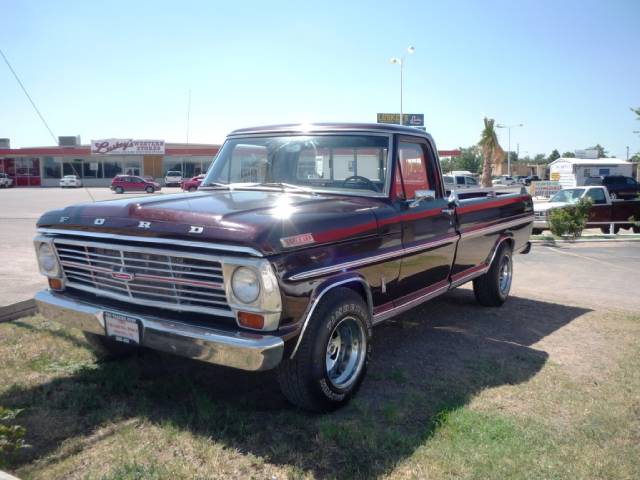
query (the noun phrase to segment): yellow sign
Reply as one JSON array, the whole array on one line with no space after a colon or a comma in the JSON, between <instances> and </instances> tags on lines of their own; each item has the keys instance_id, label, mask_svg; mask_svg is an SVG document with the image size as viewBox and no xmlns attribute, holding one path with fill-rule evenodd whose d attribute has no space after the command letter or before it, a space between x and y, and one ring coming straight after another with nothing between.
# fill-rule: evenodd
<instances>
[{"instance_id":1,"label":"yellow sign","mask_svg":"<svg viewBox=\"0 0 640 480\"><path fill-rule=\"evenodd\" d=\"M552 174L551 172L550 180L553 181L559 181L560 179L560 173L558 172L553 172Z\"/></svg>"}]
</instances>

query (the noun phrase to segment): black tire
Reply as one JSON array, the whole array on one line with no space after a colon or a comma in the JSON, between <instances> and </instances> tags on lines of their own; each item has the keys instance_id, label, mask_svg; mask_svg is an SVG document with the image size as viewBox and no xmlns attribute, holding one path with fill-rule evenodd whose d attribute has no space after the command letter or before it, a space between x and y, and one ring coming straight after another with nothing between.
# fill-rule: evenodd
<instances>
[{"instance_id":1,"label":"black tire","mask_svg":"<svg viewBox=\"0 0 640 480\"><path fill-rule=\"evenodd\" d=\"M542 229L534 228L532 230L532 234L534 235L538 235L542 234L543 230Z\"/></svg>"},{"instance_id":2,"label":"black tire","mask_svg":"<svg viewBox=\"0 0 640 480\"><path fill-rule=\"evenodd\" d=\"M118 186L116 187L115 188L115 193L118 194L123 194L124 192L124 191L123 187L119 186Z\"/></svg>"},{"instance_id":3,"label":"black tire","mask_svg":"<svg viewBox=\"0 0 640 480\"><path fill-rule=\"evenodd\" d=\"M473 288L476 299L482 306L501 306L507 299L510 289L513 275L512 250L509 244L503 242L500 246L490 267L487 273L473 280ZM501 278L502 280L501 271L504 269L505 261L508 266L509 274L509 279L505 286L502 285Z\"/></svg>"},{"instance_id":4,"label":"black tire","mask_svg":"<svg viewBox=\"0 0 640 480\"><path fill-rule=\"evenodd\" d=\"M140 347L123 343L104 336L87 332L83 332L87 342L100 360L109 360L127 357L139 351Z\"/></svg>"},{"instance_id":5,"label":"black tire","mask_svg":"<svg viewBox=\"0 0 640 480\"><path fill-rule=\"evenodd\" d=\"M601 226L600 229L603 234L610 234L610 228L607 224L607 226ZM613 230L614 234L617 234L619 231L621 226L615 225Z\"/></svg>"},{"instance_id":6,"label":"black tire","mask_svg":"<svg viewBox=\"0 0 640 480\"><path fill-rule=\"evenodd\" d=\"M150 194L153 193L154 193L155 190L154 187L150 186L147 186L145 189L146 192Z\"/></svg>"},{"instance_id":7,"label":"black tire","mask_svg":"<svg viewBox=\"0 0 640 480\"><path fill-rule=\"evenodd\" d=\"M196 187L189 187L189 192L194 192L198 189Z\"/></svg>"},{"instance_id":8,"label":"black tire","mask_svg":"<svg viewBox=\"0 0 640 480\"><path fill-rule=\"evenodd\" d=\"M346 404L359 388L366 373L367 365L371 355L371 321L366 304L356 292L347 288L336 288L326 294L312 315L294 358L286 358L277 369L277 375L281 390L287 399L293 404L303 409L316 412L332 411ZM336 385L337 378L331 379L327 371L327 364L332 361L331 349L335 352L336 363L339 361L348 363L353 353L353 345L358 345L354 362L356 366L344 386ZM341 343L335 341L336 333L339 329L344 329L348 324L355 329L351 332L362 335L362 342L354 342L354 336L350 336L351 342L350 354L341 356ZM336 342L340 345L335 351Z\"/></svg>"}]
</instances>

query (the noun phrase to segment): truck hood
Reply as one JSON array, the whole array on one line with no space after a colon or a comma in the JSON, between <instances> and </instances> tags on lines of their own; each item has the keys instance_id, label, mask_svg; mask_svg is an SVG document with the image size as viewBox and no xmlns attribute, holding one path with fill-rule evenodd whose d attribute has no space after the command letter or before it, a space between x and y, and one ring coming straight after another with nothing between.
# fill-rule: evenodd
<instances>
[{"instance_id":1,"label":"truck hood","mask_svg":"<svg viewBox=\"0 0 640 480\"><path fill-rule=\"evenodd\" d=\"M548 211L552 209L561 208L570 205L570 203L566 202L546 202L544 203L540 203L534 204L534 212L544 212Z\"/></svg>"},{"instance_id":2,"label":"truck hood","mask_svg":"<svg viewBox=\"0 0 640 480\"><path fill-rule=\"evenodd\" d=\"M249 246L267 255L314 244L329 243L378 234L376 210L392 208L384 200L365 197L300 193L283 193L279 191L235 190L211 190L200 192L125 199L81 204L45 213L38 221L38 228L70 229L127 235L152 236Z\"/></svg>"}]
</instances>

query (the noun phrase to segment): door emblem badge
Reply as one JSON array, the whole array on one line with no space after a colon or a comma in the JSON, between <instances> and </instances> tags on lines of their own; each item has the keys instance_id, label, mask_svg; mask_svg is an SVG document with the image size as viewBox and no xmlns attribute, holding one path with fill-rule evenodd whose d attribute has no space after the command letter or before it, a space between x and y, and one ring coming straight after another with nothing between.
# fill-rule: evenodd
<instances>
[{"instance_id":1,"label":"door emblem badge","mask_svg":"<svg viewBox=\"0 0 640 480\"><path fill-rule=\"evenodd\" d=\"M138 225L138 228L149 229L151 225L151 222L144 221L140 221Z\"/></svg>"},{"instance_id":2,"label":"door emblem badge","mask_svg":"<svg viewBox=\"0 0 640 480\"><path fill-rule=\"evenodd\" d=\"M96 225L103 225L105 223L105 219L103 218L96 218L93 223Z\"/></svg>"},{"instance_id":3,"label":"door emblem badge","mask_svg":"<svg viewBox=\"0 0 640 480\"><path fill-rule=\"evenodd\" d=\"M188 233L197 234L202 234L204 230L204 227L200 226L190 226L190 229Z\"/></svg>"}]
</instances>

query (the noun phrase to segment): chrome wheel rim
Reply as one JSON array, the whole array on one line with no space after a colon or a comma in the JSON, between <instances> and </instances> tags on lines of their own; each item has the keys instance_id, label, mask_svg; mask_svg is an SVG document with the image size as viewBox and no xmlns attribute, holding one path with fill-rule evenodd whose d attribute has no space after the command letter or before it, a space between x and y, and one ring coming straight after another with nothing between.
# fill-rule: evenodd
<instances>
[{"instance_id":1,"label":"chrome wheel rim","mask_svg":"<svg viewBox=\"0 0 640 480\"><path fill-rule=\"evenodd\" d=\"M356 381L363 366L366 354L366 338L360 322L353 317L344 317L334 328L329 338L326 349L326 357L325 361L327 377L333 386L340 389L347 388Z\"/></svg>"},{"instance_id":2,"label":"chrome wheel rim","mask_svg":"<svg viewBox=\"0 0 640 480\"><path fill-rule=\"evenodd\" d=\"M509 292L512 280L512 269L511 256L507 255L503 257L500 265L499 276L499 287L500 293L505 297Z\"/></svg>"}]
</instances>

